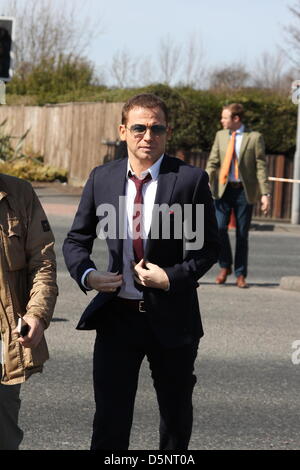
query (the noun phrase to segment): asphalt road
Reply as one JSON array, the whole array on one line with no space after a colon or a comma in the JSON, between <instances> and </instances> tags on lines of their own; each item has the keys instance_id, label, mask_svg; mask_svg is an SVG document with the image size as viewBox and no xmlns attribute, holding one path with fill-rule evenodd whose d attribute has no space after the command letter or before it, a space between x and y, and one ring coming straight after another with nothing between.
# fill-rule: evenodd
<instances>
[{"instance_id":1,"label":"asphalt road","mask_svg":"<svg viewBox=\"0 0 300 470\"><path fill-rule=\"evenodd\" d=\"M292 354L300 360L300 355L292 347L293 342L300 339L299 292L279 290L280 277L288 275L299 275L300 233L259 231L252 231L250 237L249 279L250 287L247 291L235 287L233 276L225 286L216 286L213 281L217 270L216 266L202 280L199 293L205 335L201 342L196 367L198 379L194 395L194 427L190 449L300 449L300 364L292 364ZM73 218L67 211L61 216L54 215L49 209L49 219L55 232L58 263L58 278L60 293L52 325L46 333L51 359L46 363L44 373L33 377L22 387L22 407L19 421L25 433L21 449L84 450L89 448L94 407L92 381L92 356L94 332L81 332L74 330L80 315L92 294L85 296L66 272L61 253L61 245ZM135 410L130 449L139 450L157 450L159 420L155 395L146 361L142 365ZM97 241L94 258L101 269L106 266L106 251L102 242ZM77 199L70 197L65 204L72 204Z\"/></svg>"}]
</instances>

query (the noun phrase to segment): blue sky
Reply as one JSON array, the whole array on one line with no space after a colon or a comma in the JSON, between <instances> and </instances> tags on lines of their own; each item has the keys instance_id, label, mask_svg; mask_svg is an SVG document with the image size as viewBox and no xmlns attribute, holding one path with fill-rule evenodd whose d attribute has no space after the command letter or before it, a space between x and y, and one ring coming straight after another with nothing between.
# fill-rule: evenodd
<instances>
[{"instance_id":1,"label":"blue sky","mask_svg":"<svg viewBox=\"0 0 300 470\"><path fill-rule=\"evenodd\" d=\"M206 63L210 66L215 66L226 63L243 62L247 65L251 65L264 51L273 52L277 46L284 43L283 26L292 22L292 16L287 6L294 4L296 0L232 0L228 2L220 0L109 0L85 0L82 4L82 15L102 16L102 33L89 49L89 57L97 64L108 63L116 51L125 48L135 56L155 56L158 52L160 38L168 36L175 42L182 45L193 32L200 36L205 55Z\"/></svg>"},{"instance_id":2,"label":"blue sky","mask_svg":"<svg viewBox=\"0 0 300 470\"><path fill-rule=\"evenodd\" d=\"M79 20L87 18L96 23L95 29L99 31L98 37L92 41L85 53L95 65L97 72L105 71L106 84L112 84L111 62L117 52L125 51L136 62L135 81L141 81L141 74L151 73L151 81L159 81L160 70L158 64L161 41L168 38L171 43L181 48L180 60L181 74L184 67L184 61L187 56L185 48L193 35L203 52L202 64L208 71L224 65L243 63L250 72L255 68L256 62L264 52L275 53L278 46L285 47L284 27L293 22L293 16L288 8L299 0L231 0L227 2L222 0L79 0L49 0L50 4L67 9L76 3ZM0 0L0 7L3 11L10 1L16 1L19 6L27 0ZM141 65L146 58L151 58L151 66Z\"/></svg>"}]
</instances>

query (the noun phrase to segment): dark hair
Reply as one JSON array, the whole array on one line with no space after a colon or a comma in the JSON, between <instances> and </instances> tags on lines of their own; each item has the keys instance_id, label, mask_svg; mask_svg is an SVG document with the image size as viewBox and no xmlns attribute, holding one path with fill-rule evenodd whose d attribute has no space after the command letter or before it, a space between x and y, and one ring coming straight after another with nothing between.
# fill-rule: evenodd
<instances>
[{"instance_id":1,"label":"dark hair","mask_svg":"<svg viewBox=\"0 0 300 470\"><path fill-rule=\"evenodd\" d=\"M161 109L165 115L166 123L168 123L168 110L166 105L164 101L155 95L150 93L144 93L135 96L129 99L124 105L122 111L122 124L127 124L128 116L130 110L136 107L147 108L152 109L157 107Z\"/></svg>"},{"instance_id":2,"label":"dark hair","mask_svg":"<svg viewBox=\"0 0 300 470\"><path fill-rule=\"evenodd\" d=\"M231 104L223 106L223 110L227 109L227 110L231 112L231 117L233 118L236 116L238 116L242 122L244 115L244 108L242 104L238 103L231 103Z\"/></svg>"}]
</instances>

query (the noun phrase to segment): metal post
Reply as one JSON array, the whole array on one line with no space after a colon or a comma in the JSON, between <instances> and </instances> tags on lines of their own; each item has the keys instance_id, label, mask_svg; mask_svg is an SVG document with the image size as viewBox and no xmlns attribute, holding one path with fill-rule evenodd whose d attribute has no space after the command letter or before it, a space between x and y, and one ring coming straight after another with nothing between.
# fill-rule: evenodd
<instances>
[{"instance_id":1,"label":"metal post","mask_svg":"<svg viewBox=\"0 0 300 470\"><path fill-rule=\"evenodd\" d=\"M300 184L295 183L293 186L292 200L291 223L294 224L300 224ZM296 152L294 158L294 167L293 180L300 180L300 104L298 104L297 130Z\"/></svg>"},{"instance_id":2,"label":"metal post","mask_svg":"<svg viewBox=\"0 0 300 470\"><path fill-rule=\"evenodd\" d=\"M5 94L6 90L5 82L1 80L0 81L0 105L6 104L6 98Z\"/></svg>"}]
</instances>

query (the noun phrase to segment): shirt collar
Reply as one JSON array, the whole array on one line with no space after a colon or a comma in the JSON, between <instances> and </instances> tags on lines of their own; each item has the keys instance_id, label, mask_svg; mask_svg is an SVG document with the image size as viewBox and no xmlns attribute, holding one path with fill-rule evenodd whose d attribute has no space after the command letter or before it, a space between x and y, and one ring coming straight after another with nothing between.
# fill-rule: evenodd
<instances>
[{"instance_id":1,"label":"shirt collar","mask_svg":"<svg viewBox=\"0 0 300 470\"><path fill-rule=\"evenodd\" d=\"M153 165L146 170L141 173L142 179L149 173L150 173L152 180L157 180L159 174L160 168L164 154L153 164ZM128 178L129 170L132 175L134 175L136 174L132 171L129 160L128 158L127 169L127 180Z\"/></svg>"},{"instance_id":2,"label":"shirt collar","mask_svg":"<svg viewBox=\"0 0 300 470\"><path fill-rule=\"evenodd\" d=\"M237 128L236 134L242 134L244 132L245 128L246 127L242 124L238 130Z\"/></svg>"}]
</instances>

